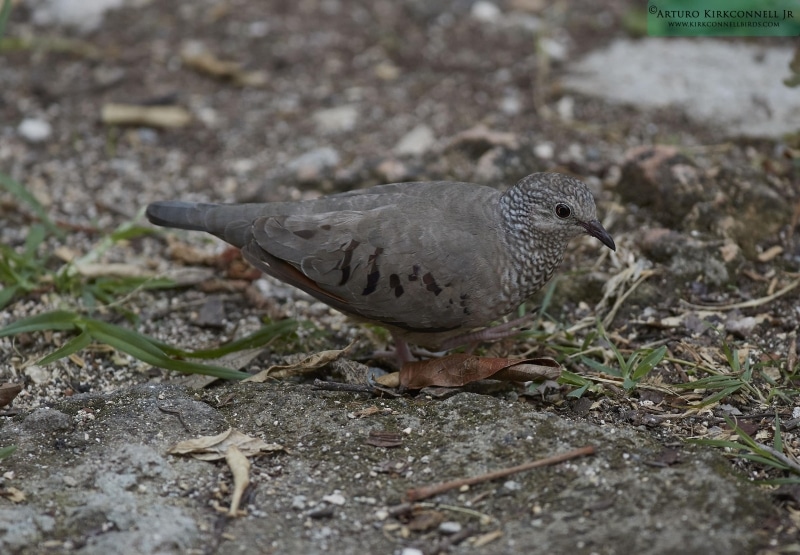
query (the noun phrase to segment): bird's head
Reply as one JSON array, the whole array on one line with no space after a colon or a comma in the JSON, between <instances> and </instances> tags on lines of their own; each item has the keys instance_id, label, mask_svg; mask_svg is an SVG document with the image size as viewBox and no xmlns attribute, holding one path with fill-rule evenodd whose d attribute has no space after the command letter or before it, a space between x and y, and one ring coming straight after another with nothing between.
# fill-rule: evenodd
<instances>
[{"instance_id":1,"label":"bird's head","mask_svg":"<svg viewBox=\"0 0 800 555\"><path fill-rule=\"evenodd\" d=\"M502 196L501 207L506 224L511 232L535 244L551 243L564 246L570 239L585 233L591 235L612 250L616 250L614 240L597 219L595 201L586 184L574 178L559 173L536 173L525 177Z\"/></svg>"}]
</instances>

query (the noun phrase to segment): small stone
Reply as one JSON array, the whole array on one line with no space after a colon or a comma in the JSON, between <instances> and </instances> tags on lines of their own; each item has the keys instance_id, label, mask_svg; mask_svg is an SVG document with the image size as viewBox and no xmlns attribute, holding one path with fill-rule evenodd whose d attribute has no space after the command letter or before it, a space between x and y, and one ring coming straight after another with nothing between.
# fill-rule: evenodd
<instances>
[{"instance_id":1,"label":"small stone","mask_svg":"<svg viewBox=\"0 0 800 555\"><path fill-rule=\"evenodd\" d=\"M323 501L324 501L333 505L341 506L345 505L346 501L345 497L341 494L337 492L333 494L327 495L323 497Z\"/></svg>"},{"instance_id":2,"label":"small stone","mask_svg":"<svg viewBox=\"0 0 800 555\"><path fill-rule=\"evenodd\" d=\"M401 555L424 555L423 551L419 549L410 547L406 547L401 551Z\"/></svg>"},{"instance_id":3,"label":"small stone","mask_svg":"<svg viewBox=\"0 0 800 555\"><path fill-rule=\"evenodd\" d=\"M558 114L562 121L569 122L574 119L574 106L575 102L573 97L569 96L562 96L556 104L556 110Z\"/></svg>"},{"instance_id":4,"label":"small stone","mask_svg":"<svg viewBox=\"0 0 800 555\"><path fill-rule=\"evenodd\" d=\"M510 88L505 94L500 103L500 108L503 113L512 116L517 115L521 112L522 106L519 94L516 90Z\"/></svg>"},{"instance_id":5,"label":"small stone","mask_svg":"<svg viewBox=\"0 0 800 555\"><path fill-rule=\"evenodd\" d=\"M307 181L317 179L324 170L337 166L340 161L340 155L336 150L330 147L321 147L305 153L291 161L287 164L287 168L295 173L299 179Z\"/></svg>"},{"instance_id":6,"label":"small stone","mask_svg":"<svg viewBox=\"0 0 800 555\"><path fill-rule=\"evenodd\" d=\"M358 118L358 110L355 105L350 104L317 111L312 115L319 131L323 133L336 133L349 131L355 128Z\"/></svg>"},{"instance_id":7,"label":"small stone","mask_svg":"<svg viewBox=\"0 0 800 555\"><path fill-rule=\"evenodd\" d=\"M399 155L413 155L418 156L425 153L431 148L435 141L435 137L432 129L424 124L420 124L403 136L395 147L394 152Z\"/></svg>"},{"instance_id":8,"label":"small stone","mask_svg":"<svg viewBox=\"0 0 800 555\"><path fill-rule=\"evenodd\" d=\"M554 144L547 142L538 144L534 148L534 153L537 157L541 159L548 160L553 158L555 153Z\"/></svg>"},{"instance_id":9,"label":"small stone","mask_svg":"<svg viewBox=\"0 0 800 555\"><path fill-rule=\"evenodd\" d=\"M43 367L36 365L32 365L25 368L24 372L25 376L29 378L32 382L38 385L46 383L50 380L50 373Z\"/></svg>"},{"instance_id":10,"label":"small stone","mask_svg":"<svg viewBox=\"0 0 800 555\"><path fill-rule=\"evenodd\" d=\"M471 11L472 17L480 21L487 22L495 22L499 20L502 15L501 10L492 2L482 0L473 4Z\"/></svg>"},{"instance_id":11,"label":"small stone","mask_svg":"<svg viewBox=\"0 0 800 555\"><path fill-rule=\"evenodd\" d=\"M66 475L62 476L62 482L63 482L65 486L70 487L75 487L78 483L77 479L74 477L69 475Z\"/></svg>"},{"instance_id":12,"label":"small stone","mask_svg":"<svg viewBox=\"0 0 800 555\"><path fill-rule=\"evenodd\" d=\"M301 510L305 509L306 505L306 501L307 499L305 495L295 495L292 499L291 508L295 510Z\"/></svg>"},{"instance_id":13,"label":"small stone","mask_svg":"<svg viewBox=\"0 0 800 555\"><path fill-rule=\"evenodd\" d=\"M518 491L522 489L522 485L518 482L516 481L510 480L505 482L503 486L506 490L511 492L516 491Z\"/></svg>"},{"instance_id":14,"label":"small stone","mask_svg":"<svg viewBox=\"0 0 800 555\"><path fill-rule=\"evenodd\" d=\"M441 533L449 535L456 534L462 530L462 526L459 522L455 521L447 521L441 523L438 528Z\"/></svg>"},{"instance_id":15,"label":"small stone","mask_svg":"<svg viewBox=\"0 0 800 555\"><path fill-rule=\"evenodd\" d=\"M35 118L25 118L19 125L17 129L18 133L26 140L32 143L38 143L47 140L52 134L52 127L47 121Z\"/></svg>"}]
</instances>

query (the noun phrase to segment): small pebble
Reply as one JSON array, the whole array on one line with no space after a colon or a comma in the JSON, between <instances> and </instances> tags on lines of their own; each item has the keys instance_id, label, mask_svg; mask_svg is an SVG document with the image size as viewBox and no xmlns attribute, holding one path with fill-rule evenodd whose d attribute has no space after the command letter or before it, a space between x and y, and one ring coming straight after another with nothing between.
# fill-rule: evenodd
<instances>
[{"instance_id":1,"label":"small pebble","mask_svg":"<svg viewBox=\"0 0 800 555\"><path fill-rule=\"evenodd\" d=\"M345 497L339 493L335 493L333 494L324 496L322 500L333 505L342 506L346 503Z\"/></svg>"},{"instance_id":2,"label":"small pebble","mask_svg":"<svg viewBox=\"0 0 800 555\"><path fill-rule=\"evenodd\" d=\"M348 104L328 109L320 110L314 113L312 117L316 124L319 131L325 133L334 133L350 131L356 127L358 116L358 110L356 106Z\"/></svg>"},{"instance_id":3,"label":"small pebble","mask_svg":"<svg viewBox=\"0 0 800 555\"><path fill-rule=\"evenodd\" d=\"M520 483L512 480L510 480L505 482L503 486L505 490L512 491L518 491L523 488L522 487Z\"/></svg>"},{"instance_id":4,"label":"small pebble","mask_svg":"<svg viewBox=\"0 0 800 555\"><path fill-rule=\"evenodd\" d=\"M33 143L38 143L47 140L52 134L52 127L47 121L35 118L25 118L19 125L17 129L18 133L26 140Z\"/></svg>"},{"instance_id":5,"label":"small pebble","mask_svg":"<svg viewBox=\"0 0 800 555\"><path fill-rule=\"evenodd\" d=\"M461 531L462 526L459 522L455 521L448 521L442 522L439 526L439 532L450 535L455 534Z\"/></svg>"},{"instance_id":6,"label":"small pebble","mask_svg":"<svg viewBox=\"0 0 800 555\"><path fill-rule=\"evenodd\" d=\"M50 380L51 376L50 372L43 367L36 365L32 365L25 368L24 372L25 376L29 378L32 382L38 385L45 384Z\"/></svg>"},{"instance_id":7,"label":"small pebble","mask_svg":"<svg viewBox=\"0 0 800 555\"><path fill-rule=\"evenodd\" d=\"M554 147L552 143L547 142L545 143L540 143L534 147L534 153L538 158L548 160L553 158L554 154Z\"/></svg>"},{"instance_id":8,"label":"small pebble","mask_svg":"<svg viewBox=\"0 0 800 555\"><path fill-rule=\"evenodd\" d=\"M405 135L403 136L395 147L394 152L399 155L411 155L418 156L423 154L429 150L435 142L435 138L433 130L427 125L422 124L415 127Z\"/></svg>"},{"instance_id":9,"label":"small pebble","mask_svg":"<svg viewBox=\"0 0 800 555\"><path fill-rule=\"evenodd\" d=\"M501 17L502 13L500 9L492 2L481 0L472 5L471 13L472 17L480 21L489 22L495 22Z\"/></svg>"}]
</instances>

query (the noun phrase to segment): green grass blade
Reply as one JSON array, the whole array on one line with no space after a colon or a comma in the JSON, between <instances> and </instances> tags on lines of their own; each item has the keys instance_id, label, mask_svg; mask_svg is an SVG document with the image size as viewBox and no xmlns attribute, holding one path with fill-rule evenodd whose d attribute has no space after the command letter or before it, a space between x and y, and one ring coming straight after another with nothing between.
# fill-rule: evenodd
<instances>
[{"instance_id":1,"label":"green grass blade","mask_svg":"<svg viewBox=\"0 0 800 555\"><path fill-rule=\"evenodd\" d=\"M584 356L580 357L581 362L585 364L595 371L617 377L622 377L621 372L613 368L607 366L594 360Z\"/></svg>"},{"instance_id":2,"label":"green grass blade","mask_svg":"<svg viewBox=\"0 0 800 555\"><path fill-rule=\"evenodd\" d=\"M632 374L632 378L634 381L638 381L649 373L653 368L659 364L666 354L667 350L666 346L662 346L648 354L636 367Z\"/></svg>"},{"instance_id":3,"label":"green grass blade","mask_svg":"<svg viewBox=\"0 0 800 555\"><path fill-rule=\"evenodd\" d=\"M80 334L63 345L58 349L50 354L39 360L37 364L42 365L46 365L68 356L87 347L92 342L92 335L87 331L85 331Z\"/></svg>"},{"instance_id":4,"label":"green grass blade","mask_svg":"<svg viewBox=\"0 0 800 555\"><path fill-rule=\"evenodd\" d=\"M0 309L4 308L15 296L18 292L20 288L19 285L14 285L0 289Z\"/></svg>"},{"instance_id":5,"label":"green grass blade","mask_svg":"<svg viewBox=\"0 0 800 555\"><path fill-rule=\"evenodd\" d=\"M5 327L0 330L0 337L4 337L17 334L24 333L47 330L70 330L81 326L82 320L80 316L74 313L66 311L53 311L22 319Z\"/></svg>"},{"instance_id":6,"label":"green grass blade","mask_svg":"<svg viewBox=\"0 0 800 555\"><path fill-rule=\"evenodd\" d=\"M565 370L563 370L557 381L560 384L576 386L589 386L592 382L583 376L582 375Z\"/></svg>"},{"instance_id":7,"label":"green grass blade","mask_svg":"<svg viewBox=\"0 0 800 555\"><path fill-rule=\"evenodd\" d=\"M208 365L173 359L168 356L145 336L121 327L97 321L92 321L87 324L87 329L95 339L148 364L158 367L185 373L196 373L213 376L218 378L235 380L250 377L247 373L218 366Z\"/></svg>"},{"instance_id":8,"label":"green grass blade","mask_svg":"<svg viewBox=\"0 0 800 555\"><path fill-rule=\"evenodd\" d=\"M3 6L0 9L0 40L4 35L6 26L10 15L12 0L0 0L0 4Z\"/></svg>"},{"instance_id":9,"label":"green grass blade","mask_svg":"<svg viewBox=\"0 0 800 555\"><path fill-rule=\"evenodd\" d=\"M5 448L0 448L0 460L2 460L10 456L17 450L17 446L13 445L12 446L4 447Z\"/></svg>"},{"instance_id":10,"label":"green grass blade","mask_svg":"<svg viewBox=\"0 0 800 555\"><path fill-rule=\"evenodd\" d=\"M236 352L248 349L262 347L279 338L284 337L296 331L298 324L295 320L281 320L264 326L255 332L241 339L233 341L225 345L216 348L191 351L182 350L162 343L156 343L165 352L173 356L178 356L205 359L215 359Z\"/></svg>"}]
</instances>

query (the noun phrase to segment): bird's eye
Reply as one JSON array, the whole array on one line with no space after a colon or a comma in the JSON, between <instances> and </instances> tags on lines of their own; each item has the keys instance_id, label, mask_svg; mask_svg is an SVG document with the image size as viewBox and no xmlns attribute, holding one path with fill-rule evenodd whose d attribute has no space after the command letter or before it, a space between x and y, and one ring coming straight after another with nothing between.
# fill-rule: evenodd
<instances>
[{"instance_id":1,"label":"bird's eye","mask_svg":"<svg viewBox=\"0 0 800 555\"><path fill-rule=\"evenodd\" d=\"M555 211L556 214L559 218L564 219L570 217L571 213L571 208L567 205L562 203L556 204Z\"/></svg>"}]
</instances>

